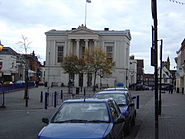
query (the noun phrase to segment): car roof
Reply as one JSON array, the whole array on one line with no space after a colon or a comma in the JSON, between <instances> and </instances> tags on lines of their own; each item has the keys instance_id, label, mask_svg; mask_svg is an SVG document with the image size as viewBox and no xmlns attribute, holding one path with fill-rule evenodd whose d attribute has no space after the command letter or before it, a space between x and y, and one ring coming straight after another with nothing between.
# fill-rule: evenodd
<instances>
[{"instance_id":1,"label":"car roof","mask_svg":"<svg viewBox=\"0 0 185 139\"><path fill-rule=\"evenodd\" d=\"M86 99L72 99L64 101L64 103L84 103L82 102L86 103L84 102L93 103L91 102L98 103L106 103L111 99L102 99L92 98L88 98Z\"/></svg>"},{"instance_id":2,"label":"car roof","mask_svg":"<svg viewBox=\"0 0 185 139\"><path fill-rule=\"evenodd\" d=\"M118 90L123 91L128 91L128 89L124 87L116 87L114 88L106 88L102 90L107 91Z\"/></svg>"},{"instance_id":3,"label":"car roof","mask_svg":"<svg viewBox=\"0 0 185 139\"><path fill-rule=\"evenodd\" d=\"M112 93L119 94L125 94L129 92L123 91L114 90L112 91L102 91L95 93L98 94L114 94Z\"/></svg>"}]
</instances>

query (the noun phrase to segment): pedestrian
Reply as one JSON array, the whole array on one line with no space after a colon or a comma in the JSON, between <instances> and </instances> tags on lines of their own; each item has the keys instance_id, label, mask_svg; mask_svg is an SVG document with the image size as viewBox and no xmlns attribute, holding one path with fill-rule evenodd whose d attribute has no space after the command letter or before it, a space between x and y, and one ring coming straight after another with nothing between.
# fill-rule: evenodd
<instances>
[{"instance_id":1,"label":"pedestrian","mask_svg":"<svg viewBox=\"0 0 185 139\"><path fill-rule=\"evenodd\" d=\"M169 93L172 94L173 94L173 85L169 85Z\"/></svg>"},{"instance_id":2,"label":"pedestrian","mask_svg":"<svg viewBox=\"0 0 185 139\"><path fill-rule=\"evenodd\" d=\"M169 95L171 92L170 93L171 89L170 90L171 87L172 86L168 85L168 89L167 87Z\"/></svg>"},{"instance_id":3,"label":"pedestrian","mask_svg":"<svg viewBox=\"0 0 185 139\"><path fill-rule=\"evenodd\" d=\"M173 94L173 85L171 85L171 94Z\"/></svg>"},{"instance_id":4,"label":"pedestrian","mask_svg":"<svg viewBox=\"0 0 185 139\"><path fill-rule=\"evenodd\" d=\"M182 88L182 94L184 94L184 88Z\"/></svg>"}]
</instances>

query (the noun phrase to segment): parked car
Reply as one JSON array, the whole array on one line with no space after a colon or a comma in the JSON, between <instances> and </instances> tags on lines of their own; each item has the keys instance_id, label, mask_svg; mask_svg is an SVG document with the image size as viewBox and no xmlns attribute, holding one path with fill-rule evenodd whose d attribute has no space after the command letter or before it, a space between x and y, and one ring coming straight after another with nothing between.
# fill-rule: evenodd
<instances>
[{"instance_id":1,"label":"parked car","mask_svg":"<svg viewBox=\"0 0 185 139\"><path fill-rule=\"evenodd\" d=\"M119 107L121 111L121 112L125 117L126 118L124 132L125 130L125 135L128 135L131 129L131 127L135 125L136 113L135 105L133 99L137 98L135 97L131 97L131 95L130 94L125 92L126 91L119 91L115 90L117 91L103 91L96 93L95 97L100 99L111 98L115 100Z\"/></svg>"},{"instance_id":2,"label":"parked car","mask_svg":"<svg viewBox=\"0 0 185 139\"><path fill-rule=\"evenodd\" d=\"M38 135L38 138L43 139L123 139L124 135L123 130L125 118L121 113L118 106L114 100L110 99L77 99L73 100L70 100L64 101L64 103L60 106L58 110L50 120L46 118L43 118L43 122L47 123L47 125L42 129Z\"/></svg>"},{"instance_id":3,"label":"parked car","mask_svg":"<svg viewBox=\"0 0 185 139\"><path fill-rule=\"evenodd\" d=\"M18 80L14 83L18 84L22 84L26 82L22 80Z\"/></svg>"},{"instance_id":4,"label":"parked car","mask_svg":"<svg viewBox=\"0 0 185 139\"><path fill-rule=\"evenodd\" d=\"M143 90L149 90L150 89L149 86L139 83L133 83L135 84L131 84L129 87L129 89L138 91ZM151 87L151 89L152 89L152 88Z\"/></svg>"},{"instance_id":5,"label":"parked car","mask_svg":"<svg viewBox=\"0 0 185 139\"><path fill-rule=\"evenodd\" d=\"M43 81L39 81L38 84L40 86L44 86L45 84L45 82Z\"/></svg>"},{"instance_id":6,"label":"parked car","mask_svg":"<svg viewBox=\"0 0 185 139\"><path fill-rule=\"evenodd\" d=\"M13 84L15 83L12 81L5 81L2 83L6 85Z\"/></svg>"},{"instance_id":7,"label":"parked car","mask_svg":"<svg viewBox=\"0 0 185 139\"><path fill-rule=\"evenodd\" d=\"M168 91L169 91L170 87L170 85L168 84L162 84L161 86L161 90Z\"/></svg>"}]
</instances>

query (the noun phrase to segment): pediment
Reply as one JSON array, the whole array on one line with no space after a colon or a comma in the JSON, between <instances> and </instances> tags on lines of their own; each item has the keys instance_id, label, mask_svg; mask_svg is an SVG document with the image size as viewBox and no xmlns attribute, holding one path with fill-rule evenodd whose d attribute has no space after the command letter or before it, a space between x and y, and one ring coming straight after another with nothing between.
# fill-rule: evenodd
<instances>
[{"instance_id":1,"label":"pediment","mask_svg":"<svg viewBox=\"0 0 185 139\"><path fill-rule=\"evenodd\" d=\"M81 35L79 34L83 35L85 34L88 35L99 35L98 32L92 30L87 28L86 26L82 25L78 27L79 28L74 29L69 32L69 35Z\"/></svg>"}]
</instances>

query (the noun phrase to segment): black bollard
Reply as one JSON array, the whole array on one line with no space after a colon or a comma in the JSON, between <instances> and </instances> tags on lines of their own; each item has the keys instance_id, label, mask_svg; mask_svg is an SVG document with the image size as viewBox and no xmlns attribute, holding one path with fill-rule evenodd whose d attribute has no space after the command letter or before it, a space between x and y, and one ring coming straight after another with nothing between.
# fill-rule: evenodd
<instances>
[{"instance_id":1,"label":"black bollard","mask_svg":"<svg viewBox=\"0 0 185 139\"><path fill-rule=\"evenodd\" d=\"M136 108L139 109L139 95L137 95L136 103L136 105L137 103Z\"/></svg>"},{"instance_id":2,"label":"black bollard","mask_svg":"<svg viewBox=\"0 0 185 139\"><path fill-rule=\"evenodd\" d=\"M47 109L48 103L48 99L49 93L45 92L45 109Z\"/></svg>"},{"instance_id":3,"label":"black bollard","mask_svg":"<svg viewBox=\"0 0 185 139\"><path fill-rule=\"evenodd\" d=\"M76 94L79 94L79 89L80 91L79 87L76 87Z\"/></svg>"},{"instance_id":4,"label":"black bollard","mask_svg":"<svg viewBox=\"0 0 185 139\"><path fill-rule=\"evenodd\" d=\"M179 93L179 88L177 88L177 93Z\"/></svg>"},{"instance_id":5,"label":"black bollard","mask_svg":"<svg viewBox=\"0 0 185 139\"><path fill-rule=\"evenodd\" d=\"M86 97L86 91L84 86L84 102Z\"/></svg>"},{"instance_id":6,"label":"black bollard","mask_svg":"<svg viewBox=\"0 0 185 139\"><path fill-rule=\"evenodd\" d=\"M61 90L61 98L63 102L63 90Z\"/></svg>"},{"instance_id":7,"label":"black bollard","mask_svg":"<svg viewBox=\"0 0 185 139\"><path fill-rule=\"evenodd\" d=\"M0 108L6 108L5 103L4 90L3 92L2 96L3 94L2 99L2 106L0 106Z\"/></svg>"},{"instance_id":8,"label":"black bollard","mask_svg":"<svg viewBox=\"0 0 185 139\"><path fill-rule=\"evenodd\" d=\"M43 91L41 91L40 97L40 101L42 104L43 100Z\"/></svg>"},{"instance_id":9,"label":"black bollard","mask_svg":"<svg viewBox=\"0 0 185 139\"><path fill-rule=\"evenodd\" d=\"M182 88L182 94L184 94L184 88Z\"/></svg>"},{"instance_id":10,"label":"black bollard","mask_svg":"<svg viewBox=\"0 0 185 139\"><path fill-rule=\"evenodd\" d=\"M56 107L57 103L57 92L55 90L54 95L54 107Z\"/></svg>"}]
</instances>

